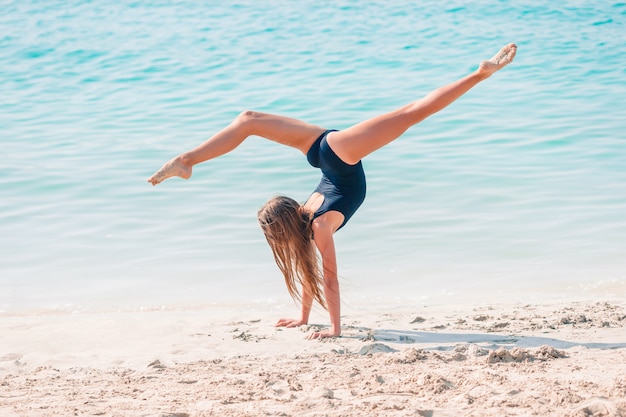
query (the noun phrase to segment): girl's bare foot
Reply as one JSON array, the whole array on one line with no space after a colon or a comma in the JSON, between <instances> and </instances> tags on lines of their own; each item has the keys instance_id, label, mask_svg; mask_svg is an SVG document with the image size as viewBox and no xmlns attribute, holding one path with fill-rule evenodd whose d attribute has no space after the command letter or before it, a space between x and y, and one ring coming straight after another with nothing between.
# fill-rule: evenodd
<instances>
[{"instance_id":1,"label":"girl's bare foot","mask_svg":"<svg viewBox=\"0 0 626 417\"><path fill-rule=\"evenodd\" d=\"M479 67L478 72L485 74L487 76L491 75L505 66L512 62L516 54L517 45L510 43L502 48L499 52L490 59L482 61Z\"/></svg>"},{"instance_id":2,"label":"girl's bare foot","mask_svg":"<svg viewBox=\"0 0 626 417\"><path fill-rule=\"evenodd\" d=\"M184 163L182 158L178 156L164 164L164 165L146 181L149 182L154 186L167 179L171 177L176 176L186 179L190 178L192 173L192 169L190 165Z\"/></svg>"}]
</instances>

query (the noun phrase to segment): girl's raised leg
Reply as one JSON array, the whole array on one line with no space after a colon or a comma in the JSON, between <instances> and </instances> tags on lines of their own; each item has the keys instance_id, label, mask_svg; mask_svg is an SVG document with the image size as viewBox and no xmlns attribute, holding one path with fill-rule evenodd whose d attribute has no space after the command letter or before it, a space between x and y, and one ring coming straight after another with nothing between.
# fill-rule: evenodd
<instances>
[{"instance_id":1,"label":"girl's raised leg","mask_svg":"<svg viewBox=\"0 0 626 417\"><path fill-rule=\"evenodd\" d=\"M217 157L233 150L247 138L252 135L260 136L273 141L298 149L305 154L317 137L323 133L325 129L292 118L250 111L244 111L225 128L197 147L174 158L166 163L155 173L147 181L155 185L170 177L176 176L188 179L191 175L193 166L197 164Z\"/></svg>"},{"instance_id":2,"label":"girl's raised leg","mask_svg":"<svg viewBox=\"0 0 626 417\"><path fill-rule=\"evenodd\" d=\"M404 133L407 129L449 105L471 89L471 88L511 62L516 54L516 45L508 44L489 60L482 61L478 69L474 72L450 84L435 90L423 98L383 115L367 120L342 131L330 133L327 139L330 145L337 155L346 163L354 164L366 156L394 140Z\"/></svg>"}]
</instances>

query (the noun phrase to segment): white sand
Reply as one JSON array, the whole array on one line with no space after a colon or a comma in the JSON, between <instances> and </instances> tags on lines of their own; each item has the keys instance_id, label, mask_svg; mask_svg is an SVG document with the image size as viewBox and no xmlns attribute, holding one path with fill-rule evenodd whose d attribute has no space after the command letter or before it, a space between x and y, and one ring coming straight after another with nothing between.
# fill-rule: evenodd
<instances>
[{"instance_id":1,"label":"white sand","mask_svg":"<svg viewBox=\"0 0 626 417\"><path fill-rule=\"evenodd\" d=\"M595 416L626 416L626 304L622 302L575 302L543 305L430 306L402 310L373 307L350 309L343 318L343 338L313 342L304 339L306 329L279 329L272 327L277 318L295 312L294 307L250 306L215 306L183 311L144 311L68 314L3 314L0 318L0 416L240 416ZM314 319L324 320L324 313L317 312Z\"/></svg>"}]
</instances>

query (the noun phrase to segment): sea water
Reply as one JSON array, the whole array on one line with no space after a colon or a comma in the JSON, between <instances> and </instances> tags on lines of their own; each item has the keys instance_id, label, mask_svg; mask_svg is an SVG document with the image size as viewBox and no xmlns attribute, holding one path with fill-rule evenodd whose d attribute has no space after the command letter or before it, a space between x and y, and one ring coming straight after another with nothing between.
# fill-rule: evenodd
<instances>
[{"instance_id":1,"label":"sea water","mask_svg":"<svg viewBox=\"0 0 626 417\"><path fill-rule=\"evenodd\" d=\"M256 210L273 194L286 194L304 202L321 176L298 151L253 136L229 155L195 167L191 180L171 179L155 188L144 181L168 159L201 143L246 109L281 114L337 130L422 97L431 90L465 75L509 41L519 46L516 62L364 161L369 191L363 207L336 237L343 302L383 298L400 302L425 301L467 294L489 303L509 295L523 301L542 295L552 298L565 294L625 296L626 284L626 3L615 1L422 1L134 1L17 1L0 2L0 310L120 308L207 304L220 302L289 301L282 279L256 221Z\"/></svg>"}]
</instances>

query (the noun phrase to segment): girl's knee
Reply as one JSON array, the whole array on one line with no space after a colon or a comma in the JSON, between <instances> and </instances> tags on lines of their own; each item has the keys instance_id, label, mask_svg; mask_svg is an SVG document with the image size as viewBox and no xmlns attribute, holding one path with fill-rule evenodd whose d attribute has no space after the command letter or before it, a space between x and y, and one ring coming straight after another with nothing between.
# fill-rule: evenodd
<instances>
[{"instance_id":1,"label":"girl's knee","mask_svg":"<svg viewBox=\"0 0 626 417\"><path fill-rule=\"evenodd\" d=\"M248 124L253 121L259 117L259 113L252 110L245 110L240 113L235 119L236 122L243 124Z\"/></svg>"},{"instance_id":2,"label":"girl's knee","mask_svg":"<svg viewBox=\"0 0 626 417\"><path fill-rule=\"evenodd\" d=\"M256 124L260 119L261 114L258 112L250 110L245 110L240 113L234 120L232 124L247 134L248 136L253 134L256 130Z\"/></svg>"}]
</instances>

